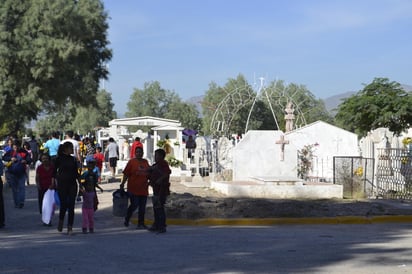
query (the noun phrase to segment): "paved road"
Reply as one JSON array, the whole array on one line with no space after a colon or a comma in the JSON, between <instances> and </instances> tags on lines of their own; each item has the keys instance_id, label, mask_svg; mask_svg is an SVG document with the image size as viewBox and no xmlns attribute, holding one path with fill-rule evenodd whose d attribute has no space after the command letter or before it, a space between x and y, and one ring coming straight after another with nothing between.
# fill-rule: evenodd
<instances>
[{"instance_id":1,"label":"paved road","mask_svg":"<svg viewBox=\"0 0 412 274\"><path fill-rule=\"evenodd\" d=\"M369 224L361 225L288 225L266 226L186 226L170 225L166 234L156 234L123 226L123 218L112 216L111 193L118 187L118 183L103 184L105 192L99 195L101 203L96 215L96 234L81 234L81 222L80 203L77 204L75 222L75 235L71 236L57 232L56 226L48 227L43 226L37 208L36 190L34 186L27 187L27 197L24 209L15 209L11 200L11 190L6 187L5 192L7 221L5 228L0 230L0 273L386 273L412 273L412 224L408 223Z\"/></svg>"}]
</instances>

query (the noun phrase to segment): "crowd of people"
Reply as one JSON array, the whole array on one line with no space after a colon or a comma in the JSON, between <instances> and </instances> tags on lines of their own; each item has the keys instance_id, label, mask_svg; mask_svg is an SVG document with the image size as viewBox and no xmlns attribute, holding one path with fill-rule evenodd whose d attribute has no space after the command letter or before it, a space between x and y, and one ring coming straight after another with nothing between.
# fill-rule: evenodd
<instances>
[{"instance_id":1,"label":"crowd of people","mask_svg":"<svg viewBox=\"0 0 412 274\"><path fill-rule=\"evenodd\" d=\"M41 144L33 137L22 144L17 138L8 138L0 164L0 228L5 227L5 217L3 195L3 184L1 180L3 173L6 182L12 191L14 206L18 209L23 209L25 201L25 186L30 184L29 177L30 170L35 171L35 181L38 191L38 206L40 215L45 213L44 208L47 204L43 202L47 191L52 190L57 193L56 200L59 205L57 231L63 232L66 214L67 214L67 235L73 234L73 227L75 215L75 204L81 194L82 198L82 233L94 233L94 213L97 209L98 201L96 190L104 191L100 186L103 164L107 163L114 178L116 174L116 168L119 157L119 147L111 136L107 145L104 149L96 143L92 137L86 137L82 139L71 131L67 131L64 138L60 139L60 135L57 131L51 134L48 140ZM166 152L162 149L155 150L155 163L151 166L147 160L143 158L144 153L142 144L138 136L127 151L130 157L123 172L120 187L123 191L127 182L127 195L130 201L124 222L124 226L129 226L130 219L134 212L138 210L138 228L160 233L166 232L166 218L164 206L168 195L170 186L169 179L171 171L168 164L165 160ZM153 224L149 229L145 224L145 212L149 186L153 187L153 206L155 219ZM43 224L46 226L53 226L51 221ZM123 150L123 155L127 154Z\"/></svg>"}]
</instances>

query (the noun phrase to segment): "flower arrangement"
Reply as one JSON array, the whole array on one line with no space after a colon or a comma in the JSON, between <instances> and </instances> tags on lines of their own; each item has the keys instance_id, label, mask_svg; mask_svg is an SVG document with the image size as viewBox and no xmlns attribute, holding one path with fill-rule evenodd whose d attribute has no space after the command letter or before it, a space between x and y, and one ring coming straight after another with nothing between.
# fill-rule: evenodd
<instances>
[{"instance_id":1,"label":"flower arrangement","mask_svg":"<svg viewBox=\"0 0 412 274\"><path fill-rule=\"evenodd\" d=\"M173 156L169 154L170 155L166 155L165 159L171 167L180 167L182 164L182 162L177 159Z\"/></svg>"},{"instance_id":2,"label":"flower arrangement","mask_svg":"<svg viewBox=\"0 0 412 274\"><path fill-rule=\"evenodd\" d=\"M407 137L403 138L402 142L405 147L406 147L410 144L412 144L412 137Z\"/></svg>"},{"instance_id":3,"label":"flower arrangement","mask_svg":"<svg viewBox=\"0 0 412 274\"><path fill-rule=\"evenodd\" d=\"M361 177L363 176L363 167L362 166L358 167L354 172L354 175Z\"/></svg>"},{"instance_id":4,"label":"flower arrangement","mask_svg":"<svg viewBox=\"0 0 412 274\"><path fill-rule=\"evenodd\" d=\"M165 148L164 147L166 143L166 140L162 139L164 140L158 140L156 144L157 146L157 147L161 148Z\"/></svg>"},{"instance_id":5,"label":"flower arrangement","mask_svg":"<svg viewBox=\"0 0 412 274\"><path fill-rule=\"evenodd\" d=\"M312 163L314 155L315 148L320 144L316 143L314 144L306 145L300 150L298 150L298 159L299 163L298 168L298 176L303 179L306 179L308 175L309 171L311 171L313 167Z\"/></svg>"}]
</instances>

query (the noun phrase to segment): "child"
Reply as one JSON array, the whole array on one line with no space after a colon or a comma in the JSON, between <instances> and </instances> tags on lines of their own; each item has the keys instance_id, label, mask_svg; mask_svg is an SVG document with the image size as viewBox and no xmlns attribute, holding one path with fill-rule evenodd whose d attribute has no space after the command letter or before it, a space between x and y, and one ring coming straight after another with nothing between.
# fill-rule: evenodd
<instances>
[{"instance_id":1,"label":"child","mask_svg":"<svg viewBox=\"0 0 412 274\"><path fill-rule=\"evenodd\" d=\"M98 181L99 175L98 170L96 167L96 162L93 158L87 162L87 170L84 171L81 176L82 184L81 189L80 189L83 194L82 217L83 222L82 223L82 229L83 233L87 233L87 229L89 228L89 232L92 233L94 232L94 212L97 208L98 201L97 199L96 188L100 189L103 193L103 189L98 185Z\"/></svg>"},{"instance_id":2,"label":"child","mask_svg":"<svg viewBox=\"0 0 412 274\"><path fill-rule=\"evenodd\" d=\"M102 152L101 153L102 149L101 147L96 147L96 152L93 156L96 161L96 166L99 170L100 175L102 173L103 163L105 158L103 153ZM100 181L100 176L99 178L99 183Z\"/></svg>"}]
</instances>

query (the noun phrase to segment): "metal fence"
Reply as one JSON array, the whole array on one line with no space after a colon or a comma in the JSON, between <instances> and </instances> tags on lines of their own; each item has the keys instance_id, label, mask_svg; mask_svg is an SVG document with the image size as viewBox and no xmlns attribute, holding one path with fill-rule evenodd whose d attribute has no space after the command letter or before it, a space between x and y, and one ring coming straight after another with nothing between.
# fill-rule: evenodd
<instances>
[{"instance_id":1,"label":"metal fence","mask_svg":"<svg viewBox=\"0 0 412 274\"><path fill-rule=\"evenodd\" d=\"M344 198L363 198L370 197L374 196L376 190L376 186L374 184L374 159L370 158L357 157L343 156L335 156L333 160L333 183L343 185L343 194Z\"/></svg>"},{"instance_id":2,"label":"metal fence","mask_svg":"<svg viewBox=\"0 0 412 274\"><path fill-rule=\"evenodd\" d=\"M412 199L412 156L411 151L404 149L378 149L378 155L376 180L377 182L377 197L381 197L389 199Z\"/></svg>"}]
</instances>

